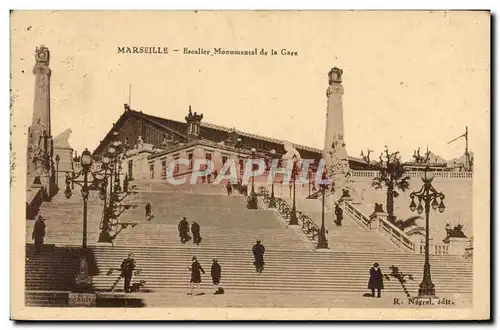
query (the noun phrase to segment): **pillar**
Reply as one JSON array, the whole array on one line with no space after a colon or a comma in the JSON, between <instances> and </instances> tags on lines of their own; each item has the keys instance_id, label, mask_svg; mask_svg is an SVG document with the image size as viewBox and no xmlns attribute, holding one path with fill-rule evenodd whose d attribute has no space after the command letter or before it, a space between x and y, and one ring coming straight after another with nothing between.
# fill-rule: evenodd
<instances>
[{"instance_id":1,"label":"pillar","mask_svg":"<svg viewBox=\"0 0 500 330\"><path fill-rule=\"evenodd\" d=\"M49 67L50 53L47 47L43 45L35 49L35 64L33 68L33 73L35 76L35 83L32 124L28 130L27 161L27 173L28 185L32 187L40 187L44 189L44 198L50 198L54 192L51 187L55 187L55 172L53 160L53 142L51 132L50 86L51 71Z\"/></svg>"}]
</instances>

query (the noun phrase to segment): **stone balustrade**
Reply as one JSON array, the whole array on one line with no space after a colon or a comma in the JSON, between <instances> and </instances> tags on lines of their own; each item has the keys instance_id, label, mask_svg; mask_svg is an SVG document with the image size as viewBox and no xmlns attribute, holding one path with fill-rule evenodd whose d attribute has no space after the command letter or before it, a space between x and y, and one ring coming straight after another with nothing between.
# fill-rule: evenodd
<instances>
[{"instance_id":1,"label":"stone balustrade","mask_svg":"<svg viewBox=\"0 0 500 330\"><path fill-rule=\"evenodd\" d=\"M473 172L464 172L442 171L434 171L434 179L473 179ZM352 178L365 178L372 179L378 176L380 172L373 170L354 170L350 172ZM417 178L417 179L421 177L422 172L418 171L409 171L405 173L412 178Z\"/></svg>"},{"instance_id":2,"label":"stone balustrade","mask_svg":"<svg viewBox=\"0 0 500 330\"><path fill-rule=\"evenodd\" d=\"M385 236L396 245L416 254L425 254L425 242L420 235L412 237L404 232L388 221L386 213L374 213L370 216L367 216L357 209L352 202L344 201L345 212L349 214L359 225L368 230L375 230ZM432 255L456 255L463 256L467 259L472 259L472 249L470 246L470 240L466 238L449 238L449 243L435 244L429 243L429 253Z\"/></svg>"}]
</instances>

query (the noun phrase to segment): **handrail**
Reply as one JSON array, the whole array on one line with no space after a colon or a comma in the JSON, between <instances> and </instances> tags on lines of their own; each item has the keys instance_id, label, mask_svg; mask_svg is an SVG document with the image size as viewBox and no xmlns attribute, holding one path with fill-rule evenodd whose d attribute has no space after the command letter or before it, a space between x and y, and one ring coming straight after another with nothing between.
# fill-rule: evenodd
<instances>
[{"instance_id":1,"label":"handrail","mask_svg":"<svg viewBox=\"0 0 500 330\"><path fill-rule=\"evenodd\" d=\"M365 228L371 230L370 225L372 221L369 217L366 216L360 211L350 203L346 201L346 212L351 213L349 214L353 215L354 219Z\"/></svg>"},{"instance_id":2,"label":"handrail","mask_svg":"<svg viewBox=\"0 0 500 330\"><path fill-rule=\"evenodd\" d=\"M414 252L415 252L415 243L402 231L394 225L387 220L381 217L377 217L371 219L365 215L360 211L351 203L349 201L345 201L346 209L347 212L352 215L353 219L365 228L369 230L377 229L381 233L389 237L390 240ZM372 226L372 222L375 222L376 226Z\"/></svg>"},{"instance_id":3,"label":"handrail","mask_svg":"<svg viewBox=\"0 0 500 330\"><path fill-rule=\"evenodd\" d=\"M316 223L309 216L305 214L300 211L296 211L298 220L302 223L301 229L306 236L312 241L316 240L319 234L320 229ZM284 199L275 196L275 200L278 212L284 220L289 220L292 208L289 205ZM268 189L264 187L258 187L258 195L263 197L264 202L269 206L270 198L270 194Z\"/></svg>"},{"instance_id":4,"label":"handrail","mask_svg":"<svg viewBox=\"0 0 500 330\"><path fill-rule=\"evenodd\" d=\"M415 252L415 243L402 231L387 220L382 218L378 217L378 231L384 233L387 237L388 235L390 240L396 243L400 243L400 244L414 252Z\"/></svg>"}]
</instances>

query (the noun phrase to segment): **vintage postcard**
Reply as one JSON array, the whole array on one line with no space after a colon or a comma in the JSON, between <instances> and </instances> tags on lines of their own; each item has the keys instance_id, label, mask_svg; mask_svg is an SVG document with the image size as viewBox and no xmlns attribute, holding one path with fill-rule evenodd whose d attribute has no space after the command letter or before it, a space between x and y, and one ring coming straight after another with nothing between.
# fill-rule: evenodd
<instances>
[{"instance_id":1,"label":"vintage postcard","mask_svg":"<svg viewBox=\"0 0 500 330\"><path fill-rule=\"evenodd\" d=\"M11 318L26 320L416 320L489 319L490 307L490 13L486 11L15 11L11 12Z\"/></svg>"}]
</instances>

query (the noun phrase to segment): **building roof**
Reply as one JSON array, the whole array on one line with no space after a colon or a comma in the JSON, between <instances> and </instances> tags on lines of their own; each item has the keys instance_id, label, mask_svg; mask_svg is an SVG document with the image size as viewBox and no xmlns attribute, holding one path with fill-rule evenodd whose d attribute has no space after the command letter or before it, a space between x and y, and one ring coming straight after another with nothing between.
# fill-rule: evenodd
<instances>
[{"instance_id":1,"label":"building roof","mask_svg":"<svg viewBox=\"0 0 500 330\"><path fill-rule=\"evenodd\" d=\"M137 116L146 120L152 122L168 131L186 139L187 139L187 135L184 132L187 123L155 116L144 113L141 111L134 110L125 105L125 110L111 130L106 135L104 139L100 142L99 146L95 149L94 154L99 153L102 148L106 146L106 141L112 138L112 132L125 123L126 120L132 116ZM238 130L234 128L230 128L222 125L214 124L202 121L200 124L202 128L207 128L227 133L232 132L236 132L237 135L241 136L278 144L283 144L287 141ZM316 148L291 142L289 142L298 149L315 153L322 154L324 150ZM360 158L349 156L349 160L364 164L367 162Z\"/></svg>"}]
</instances>

